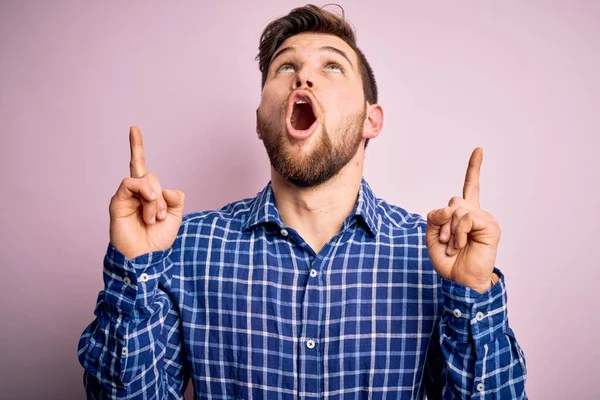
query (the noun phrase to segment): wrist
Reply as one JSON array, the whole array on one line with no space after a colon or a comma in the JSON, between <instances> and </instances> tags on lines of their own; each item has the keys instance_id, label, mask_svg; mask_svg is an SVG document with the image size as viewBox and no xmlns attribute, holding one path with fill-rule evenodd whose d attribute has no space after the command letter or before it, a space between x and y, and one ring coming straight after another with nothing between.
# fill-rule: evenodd
<instances>
[{"instance_id":1,"label":"wrist","mask_svg":"<svg viewBox=\"0 0 600 400\"><path fill-rule=\"evenodd\" d=\"M500 279L498 275L494 273L492 273L488 282L488 283L477 288L473 288L481 294L485 293L486 292L492 288L499 280Z\"/></svg>"},{"instance_id":2,"label":"wrist","mask_svg":"<svg viewBox=\"0 0 600 400\"><path fill-rule=\"evenodd\" d=\"M487 280L475 282L458 279L450 279L457 283L470 288L476 291L481 294L485 293L493 287L500 279L500 278L496 273L492 273Z\"/></svg>"}]
</instances>

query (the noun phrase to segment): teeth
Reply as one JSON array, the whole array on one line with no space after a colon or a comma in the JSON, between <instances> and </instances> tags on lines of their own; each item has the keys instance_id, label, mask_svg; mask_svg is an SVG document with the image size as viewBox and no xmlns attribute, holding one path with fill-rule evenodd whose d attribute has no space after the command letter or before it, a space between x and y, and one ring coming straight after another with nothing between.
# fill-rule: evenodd
<instances>
[{"instance_id":1,"label":"teeth","mask_svg":"<svg viewBox=\"0 0 600 400\"><path fill-rule=\"evenodd\" d=\"M298 100L294 103L297 104L305 104L308 102L304 100Z\"/></svg>"}]
</instances>

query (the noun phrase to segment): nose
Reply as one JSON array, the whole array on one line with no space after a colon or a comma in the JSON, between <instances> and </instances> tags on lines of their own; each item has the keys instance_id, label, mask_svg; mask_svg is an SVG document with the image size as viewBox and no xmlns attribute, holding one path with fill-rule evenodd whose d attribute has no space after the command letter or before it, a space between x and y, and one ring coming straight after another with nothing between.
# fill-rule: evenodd
<instances>
[{"instance_id":1,"label":"nose","mask_svg":"<svg viewBox=\"0 0 600 400\"><path fill-rule=\"evenodd\" d=\"M294 80L293 87L292 89L312 89L314 86L313 79L309 77L311 76L307 68L303 68L298 71Z\"/></svg>"}]
</instances>

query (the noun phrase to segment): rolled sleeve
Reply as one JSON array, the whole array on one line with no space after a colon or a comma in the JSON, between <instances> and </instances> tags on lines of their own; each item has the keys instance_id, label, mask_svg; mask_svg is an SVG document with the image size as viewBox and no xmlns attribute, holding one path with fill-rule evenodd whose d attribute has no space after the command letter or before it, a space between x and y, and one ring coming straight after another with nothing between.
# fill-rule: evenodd
<instances>
[{"instance_id":1,"label":"rolled sleeve","mask_svg":"<svg viewBox=\"0 0 600 400\"><path fill-rule=\"evenodd\" d=\"M481 294L474 290L449 280L442 279L442 291L444 295L444 311L449 331L445 333L459 342L466 343L472 340L477 348L495 340L500 336L505 334L507 327L507 299L504 276L497 268L494 271L500 278L498 282L486 292Z\"/></svg>"},{"instance_id":2,"label":"rolled sleeve","mask_svg":"<svg viewBox=\"0 0 600 400\"><path fill-rule=\"evenodd\" d=\"M116 309L119 314L130 315L133 309L143 310L152 304L155 291L161 277L167 267L167 261L173 249L144 254L132 259L128 259L109 243L104 262L104 278L105 288L103 292L104 302L109 306Z\"/></svg>"}]
</instances>

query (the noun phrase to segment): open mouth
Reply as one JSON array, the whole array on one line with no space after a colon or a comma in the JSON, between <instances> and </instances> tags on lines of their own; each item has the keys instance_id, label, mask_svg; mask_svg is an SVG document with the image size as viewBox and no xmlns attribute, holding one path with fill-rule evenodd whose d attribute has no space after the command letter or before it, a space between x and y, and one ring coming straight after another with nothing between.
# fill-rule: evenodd
<instances>
[{"instance_id":1,"label":"open mouth","mask_svg":"<svg viewBox=\"0 0 600 400\"><path fill-rule=\"evenodd\" d=\"M305 100L299 99L294 104L290 122L293 128L300 131L304 131L308 129L316 120L311 104Z\"/></svg>"},{"instance_id":2,"label":"open mouth","mask_svg":"<svg viewBox=\"0 0 600 400\"><path fill-rule=\"evenodd\" d=\"M316 130L317 124L319 118L315 110L316 101L310 92L303 90L296 90L290 97L288 102L287 115L286 119L287 123L288 133L295 139L307 139Z\"/></svg>"}]
</instances>

